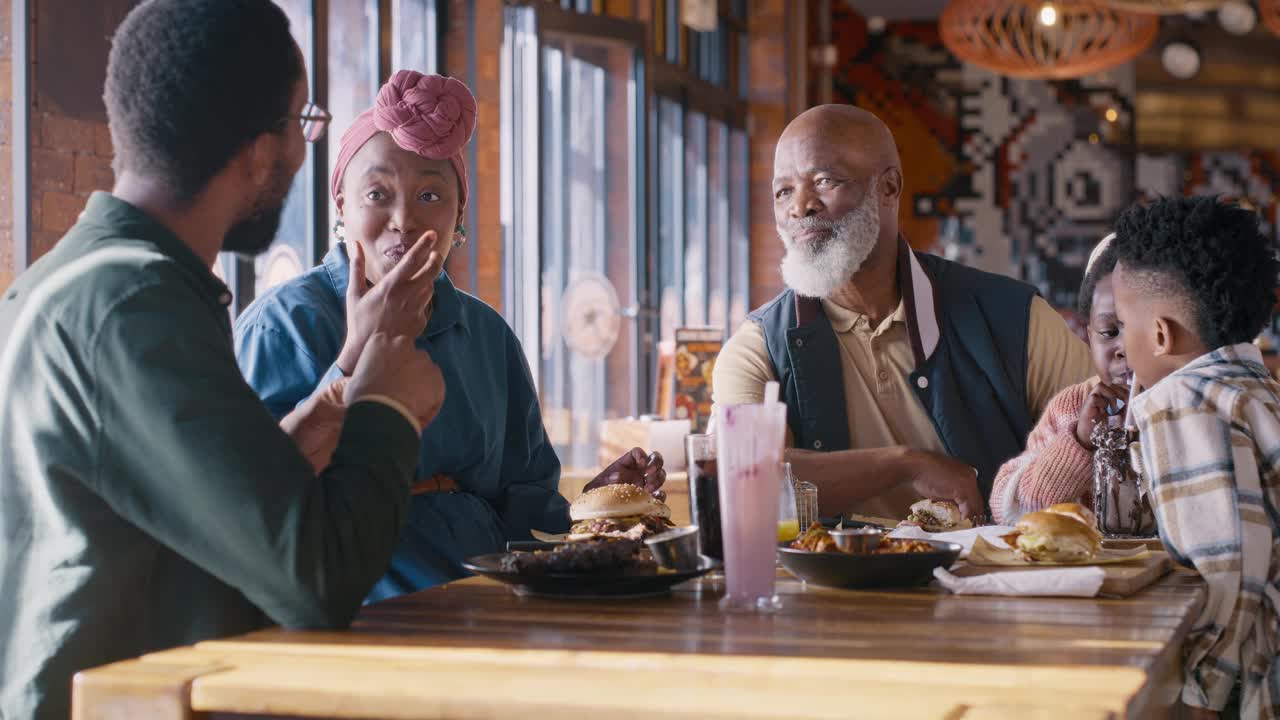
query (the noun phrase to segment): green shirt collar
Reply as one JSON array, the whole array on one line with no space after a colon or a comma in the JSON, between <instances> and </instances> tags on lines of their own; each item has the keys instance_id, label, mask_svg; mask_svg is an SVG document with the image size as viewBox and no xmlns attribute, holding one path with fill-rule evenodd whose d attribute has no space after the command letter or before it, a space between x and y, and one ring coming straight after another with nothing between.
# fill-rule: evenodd
<instances>
[{"instance_id":1,"label":"green shirt collar","mask_svg":"<svg viewBox=\"0 0 1280 720\"><path fill-rule=\"evenodd\" d=\"M168 228L138 208L106 192L99 191L92 193L78 222L102 229L112 236L132 239L151 244L158 251L193 273L212 299L222 306L228 306L232 300L232 295L226 284L221 281L192 249Z\"/></svg>"}]
</instances>

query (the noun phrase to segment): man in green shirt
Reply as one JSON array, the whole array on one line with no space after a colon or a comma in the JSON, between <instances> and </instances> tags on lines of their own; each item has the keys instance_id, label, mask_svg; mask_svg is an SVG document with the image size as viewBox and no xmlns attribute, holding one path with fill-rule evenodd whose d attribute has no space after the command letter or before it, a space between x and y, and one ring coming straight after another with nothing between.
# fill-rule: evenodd
<instances>
[{"instance_id":1,"label":"man in green shirt","mask_svg":"<svg viewBox=\"0 0 1280 720\"><path fill-rule=\"evenodd\" d=\"M242 378L232 349L228 289L209 271L220 250L260 253L274 236L285 194L325 113L307 105L306 72L282 11L267 0L150 0L133 10L114 36L104 93L116 156L116 186L92 197L77 223L50 253L28 269L0 299L0 700L0 719L69 717L72 675L84 669L160 649L277 624L296 627L345 627L387 565L404 521L422 427L438 412L444 392L439 370L412 342L422 332L439 257L429 236L419 240L395 273L348 307L352 319L373 331L345 387L346 416L331 464L318 476Z\"/></svg>"}]
</instances>

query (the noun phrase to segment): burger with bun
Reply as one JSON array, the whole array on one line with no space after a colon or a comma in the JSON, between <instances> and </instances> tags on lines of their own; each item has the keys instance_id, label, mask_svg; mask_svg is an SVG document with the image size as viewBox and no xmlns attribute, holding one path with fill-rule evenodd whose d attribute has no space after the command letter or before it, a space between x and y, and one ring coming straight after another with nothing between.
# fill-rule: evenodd
<instances>
[{"instance_id":1,"label":"burger with bun","mask_svg":"<svg viewBox=\"0 0 1280 720\"><path fill-rule=\"evenodd\" d=\"M1074 502L1065 502L1051 505L1042 509L1044 511L1072 517L1082 522L1095 531L1101 533L1097 529L1097 523L1095 514L1090 510L1081 504Z\"/></svg>"},{"instance_id":2,"label":"burger with bun","mask_svg":"<svg viewBox=\"0 0 1280 720\"><path fill-rule=\"evenodd\" d=\"M957 504L953 501L924 499L912 504L905 524L918 525L927 532L942 532L967 529L972 528L972 522L963 516Z\"/></svg>"},{"instance_id":3,"label":"burger with bun","mask_svg":"<svg viewBox=\"0 0 1280 720\"><path fill-rule=\"evenodd\" d=\"M573 522L568 539L572 542L602 538L622 538L638 540L663 532L673 526L669 519L671 512L669 507L641 488L628 484L614 484L597 488L583 493L570 505L570 517Z\"/></svg>"},{"instance_id":4,"label":"burger with bun","mask_svg":"<svg viewBox=\"0 0 1280 720\"><path fill-rule=\"evenodd\" d=\"M1072 515L1045 510L1025 514L1016 524L1015 531L1001 537L1021 558L1030 562L1049 562L1064 563L1089 561L1101 551L1101 535L1095 527L1089 525Z\"/></svg>"}]
</instances>

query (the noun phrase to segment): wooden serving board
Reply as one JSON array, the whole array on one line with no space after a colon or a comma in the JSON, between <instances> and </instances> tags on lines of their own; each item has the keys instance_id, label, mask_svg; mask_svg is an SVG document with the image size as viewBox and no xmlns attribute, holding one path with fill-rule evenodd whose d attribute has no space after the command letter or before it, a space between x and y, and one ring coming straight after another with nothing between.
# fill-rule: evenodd
<instances>
[{"instance_id":1,"label":"wooden serving board","mask_svg":"<svg viewBox=\"0 0 1280 720\"><path fill-rule=\"evenodd\" d=\"M1118 597L1127 597L1147 587L1169 572L1171 564L1168 554L1163 551L1153 551L1144 558L1124 563L1098 565L1106 576L1099 594ZM975 566L962 562L950 571L954 574L963 577L969 577L1000 572L1024 572L1048 568L1035 566L1016 567L1010 566Z\"/></svg>"},{"instance_id":2,"label":"wooden serving board","mask_svg":"<svg viewBox=\"0 0 1280 720\"><path fill-rule=\"evenodd\" d=\"M1164 547L1160 538L1105 538L1103 541L1103 547L1107 549L1127 549L1139 547L1143 547L1153 551L1163 551Z\"/></svg>"}]
</instances>

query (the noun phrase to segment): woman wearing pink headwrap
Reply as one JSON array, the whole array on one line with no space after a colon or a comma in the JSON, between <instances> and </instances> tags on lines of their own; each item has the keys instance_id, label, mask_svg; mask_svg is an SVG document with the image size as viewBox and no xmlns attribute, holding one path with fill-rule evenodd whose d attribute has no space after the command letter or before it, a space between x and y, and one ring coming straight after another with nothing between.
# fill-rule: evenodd
<instances>
[{"instance_id":1,"label":"woman wearing pink headwrap","mask_svg":"<svg viewBox=\"0 0 1280 720\"><path fill-rule=\"evenodd\" d=\"M468 197L465 147L476 127L476 101L464 84L455 79L401 70L381 88L375 106L360 115L343 135L331 178L331 192L339 212L335 230L340 239L319 267L260 296L235 322L235 345L242 372L278 419L310 396L340 398L331 388L354 366L377 319L384 325L416 290L381 281L417 242L431 243L435 260L413 275L439 273L432 285L429 323L416 344L439 365L448 392L440 413L423 434L416 486L408 523L389 570L369 598L374 601L464 576L460 562L470 556L504 550L507 540L528 540L531 528L557 533L568 529L567 503L558 493L560 464L546 435L526 358L515 336L499 314L479 300L456 289L438 264L468 240L461 226ZM665 477L660 457L651 462L638 448L619 459L588 487L624 481L658 491ZM320 442L316 462L326 464L330 447ZM340 408L333 408L333 431L340 429Z\"/></svg>"}]
</instances>

